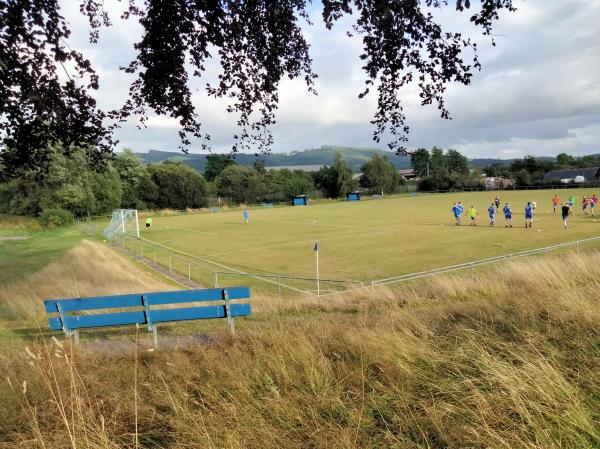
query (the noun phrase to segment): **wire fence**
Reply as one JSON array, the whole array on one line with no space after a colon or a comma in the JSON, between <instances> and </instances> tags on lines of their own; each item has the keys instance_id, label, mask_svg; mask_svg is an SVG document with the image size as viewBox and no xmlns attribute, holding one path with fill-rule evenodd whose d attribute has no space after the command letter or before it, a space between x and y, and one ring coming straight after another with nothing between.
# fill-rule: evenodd
<instances>
[{"instance_id":1,"label":"wire fence","mask_svg":"<svg viewBox=\"0 0 600 449\"><path fill-rule=\"evenodd\" d=\"M547 255L551 252L559 250L566 250L573 249L578 253L583 245L594 242L600 242L600 237L594 237L585 239L524 251L488 258L429 270L380 279L372 280L370 284L372 288L378 285L385 285L401 283L423 279L427 281L429 277L441 274L444 274L466 270L471 270L471 274L475 268L505 261L511 261L517 258L535 255Z\"/></svg>"},{"instance_id":2,"label":"wire fence","mask_svg":"<svg viewBox=\"0 0 600 449\"><path fill-rule=\"evenodd\" d=\"M243 281L245 283L261 292L268 293L276 293L282 296L289 294L309 294L318 296L324 294L356 288L363 288L365 284L361 281L342 279L321 278L267 273L254 273L232 268L217 262L201 258L184 256L145 239L138 239L134 236L124 235L117 235L110 239L109 243L114 246L119 247L127 251L144 263L151 263L183 278L203 286L212 286L216 288L222 285L229 285Z\"/></svg>"}]
</instances>

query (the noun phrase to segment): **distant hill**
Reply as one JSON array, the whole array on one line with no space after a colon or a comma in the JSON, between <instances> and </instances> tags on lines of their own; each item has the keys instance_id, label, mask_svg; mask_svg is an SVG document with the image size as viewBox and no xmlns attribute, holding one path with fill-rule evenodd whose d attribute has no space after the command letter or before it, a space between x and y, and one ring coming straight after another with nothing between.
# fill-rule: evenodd
<instances>
[{"instance_id":1,"label":"distant hill","mask_svg":"<svg viewBox=\"0 0 600 449\"><path fill-rule=\"evenodd\" d=\"M235 160L239 165L252 166L257 159L264 159L266 167L283 166L310 165L329 165L333 163L335 152L340 151L343 155L347 163L354 172L359 172L361 166L375 154L386 155L396 168L410 168L410 157L401 156L375 148L364 148L344 147L329 145L324 145L320 148L286 153L274 153L264 156L256 156L252 154L235 154ZM207 154L191 154L187 155L177 152L151 150L147 153L137 153L145 163L156 163L168 160L180 161L202 172L205 170Z\"/></svg>"},{"instance_id":2,"label":"distant hill","mask_svg":"<svg viewBox=\"0 0 600 449\"><path fill-rule=\"evenodd\" d=\"M252 166L257 159L264 159L267 167L310 165L329 165L333 163L335 153L339 151L343 154L346 161L354 173L360 172L360 167L375 154L379 154L387 156L394 166L399 169L410 168L410 156L401 156L375 148L368 148L346 147L330 145L324 145L317 149L310 149L285 153L275 153L265 156L258 156L251 154L237 154L233 157L239 165ZM180 161L204 173L207 154L190 154L186 155L180 152L151 150L147 153L137 153L145 163L157 163L167 160ZM477 158L468 160L471 166L477 168L483 168L497 163L502 164L511 164L516 159ZM538 160L555 160L551 157L539 157Z\"/></svg>"},{"instance_id":3,"label":"distant hill","mask_svg":"<svg viewBox=\"0 0 600 449\"><path fill-rule=\"evenodd\" d=\"M470 159L469 164L473 167L480 168L487 167L494 164L503 164L507 165L510 164L516 160L515 158L511 159L482 158L475 159ZM536 157L536 160L543 161L553 161L556 159L553 157L546 157L542 156L540 157Z\"/></svg>"}]
</instances>

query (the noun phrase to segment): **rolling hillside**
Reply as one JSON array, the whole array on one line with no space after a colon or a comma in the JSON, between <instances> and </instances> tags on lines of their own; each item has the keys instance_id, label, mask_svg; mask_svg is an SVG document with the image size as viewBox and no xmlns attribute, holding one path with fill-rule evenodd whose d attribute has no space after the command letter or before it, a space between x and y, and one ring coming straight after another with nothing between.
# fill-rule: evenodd
<instances>
[{"instance_id":1,"label":"rolling hillside","mask_svg":"<svg viewBox=\"0 0 600 449\"><path fill-rule=\"evenodd\" d=\"M361 166L375 154L385 154L397 168L410 168L410 158L396 155L392 153L377 149L344 147L325 145L320 148L286 153L274 153L264 156L257 156L253 154L239 154L235 155L236 162L242 165L252 166L257 159L261 158L265 160L266 166L320 165L328 165L332 164L336 151L341 151L344 155L346 161L354 172L359 172ZM206 154L193 154L185 155L179 152L151 150L147 153L137 153L145 163L161 162L165 160L179 160L196 169L203 172L206 164Z\"/></svg>"}]
</instances>

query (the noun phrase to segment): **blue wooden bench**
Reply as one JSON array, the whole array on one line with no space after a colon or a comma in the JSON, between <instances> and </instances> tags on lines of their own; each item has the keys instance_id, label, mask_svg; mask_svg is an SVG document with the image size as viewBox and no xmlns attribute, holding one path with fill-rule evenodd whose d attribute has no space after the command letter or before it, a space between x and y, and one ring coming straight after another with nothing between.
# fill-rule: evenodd
<instances>
[{"instance_id":1,"label":"blue wooden bench","mask_svg":"<svg viewBox=\"0 0 600 449\"><path fill-rule=\"evenodd\" d=\"M202 319L227 318L231 332L235 333L234 316L251 316L251 304L238 300L250 300L250 287L223 288L132 294L110 296L44 300L44 306L48 316L50 330L63 330L67 337L74 337L76 343L79 343L79 329L129 325L148 325L148 331L153 333L154 346L158 345L157 324L162 323ZM207 303L211 304L194 305L194 303Z\"/></svg>"}]
</instances>

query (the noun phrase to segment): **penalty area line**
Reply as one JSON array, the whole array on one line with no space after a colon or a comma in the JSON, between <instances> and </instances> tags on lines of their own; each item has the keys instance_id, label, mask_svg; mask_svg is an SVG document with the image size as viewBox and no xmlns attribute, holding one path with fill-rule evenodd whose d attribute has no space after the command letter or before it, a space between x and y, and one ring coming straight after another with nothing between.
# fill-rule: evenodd
<instances>
[{"instance_id":1,"label":"penalty area line","mask_svg":"<svg viewBox=\"0 0 600 449\"><path fill-rule=\"evenodd\" d=\"M207 232L201 231L196 230L192 229L183 228L171 226L166 226L166 229L173 229L180 230L188 232L193 232L208 235L216 237L218 237L218 234L214 233Z\"/></svg>"}]
</instances>

